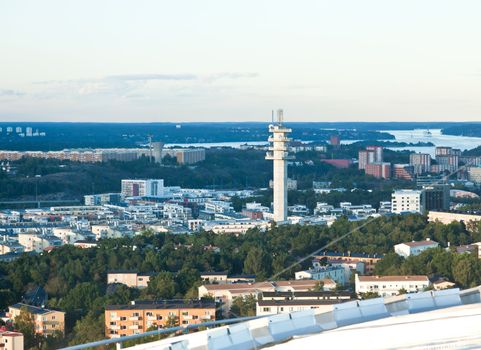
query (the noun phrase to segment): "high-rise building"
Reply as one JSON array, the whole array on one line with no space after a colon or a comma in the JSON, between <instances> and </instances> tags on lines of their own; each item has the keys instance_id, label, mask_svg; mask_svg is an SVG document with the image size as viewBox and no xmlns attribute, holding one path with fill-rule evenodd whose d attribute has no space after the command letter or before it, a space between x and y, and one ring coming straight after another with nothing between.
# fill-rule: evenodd
<instances>
[{"instance_id":1,"label":"high-rise building","mask_svg":"<svg viewBox=\"0 0 481 350\"><path fill-rule=\"evenodd\" d=\"M445 172L443 171L453 172L457 171L459 166L459 158L462 152L458 149L454 149L450 147L436 147L435 152L435 158L437 163L437 167L431 167L438 172Z\"/></svg>"},{"instance_id":2,"label":"high-rise building","mask_svg":"<svg viewBox=\"0 0 481 350\"><path fill-rule=\"evenodd\" d=\"M413 166L413 171L415 175L417 175L425 173L430 171L431 165L431 157L429 154L425 153L413 153L411 154L410 155L410 165Z\"/></svg>"},{"instance_id":3,"label":"high-rise building","mask_svg":"<svg viewBox=\"0 0 481 350\"><path fill-rule=\"evenodd\" d=\"M269 131L273 135L267 140L272 144L266 155L266 160L273 160L273 179L274 185L273 189L274 205L274 221L280 223L287 221L287 168L287 160L294 158L288 155L287 143L291 140L285 136L292 131L292 130L283 126L283 110L277 110L277 123L269 125Z\"/></svg>"},{"instance_id":4,"label":"high-rise building","mask_svg":"<svg viewBox=\"0 0 481 350\"><path fill-rule=\"evenodd\" d=\"M153 158L156 163L161 163L162 157L162 151L164 144L165 143L159 142L153 142L152 145L152 154Z\"/></svg>"},{"instance_id":5,"label":"high-rise building","mask_svg":"<svg viewBox=\"0 0 481 350\"><path fill-rule=\"evenodd\" d=\"M386 162L379 163L377 162L375 163L370 163L366 164L365 170L365 174L373 176L377 178L389 179L391 176L391 164Z\"/></svg>"},{"instance_id":6,"label":"high-rise building","mask_svg":"<svg viewBox=\"0 0 481 350\"><path fill-rule=\"evenodd\" d=\"M392 197L391 203L392 209L391 208L392 213L400 214L403 213L423 213L424 211L422 200L422 195L423 191L419 190L397 190L393 192Z\"/></svg>"},{"instance_id":7,"label":"high-rise building","mask_svg":"<svg viewBox=\"0 0 481 350\"><path fill-rule=\"evenodd\" d=\"M450 206L450 190L449 185L443 184L437 184L433 185L423 186L423 204L424 210L429 211L444 211L449 210Z\"/></svg>"},{"instance_id":8,"label":"high-rise building","mask_svg":"<svg viewBox=\"0 0 481 350\"><path fill-rule=\"evenodd\" d=\"M358 156L359 154L358 161L358 168L361 170L366 169L366 165L368 164L375 163L383 163L383 147L381 146L367 146L364 150L360 150Z\"/></svg>"}]
</instances>

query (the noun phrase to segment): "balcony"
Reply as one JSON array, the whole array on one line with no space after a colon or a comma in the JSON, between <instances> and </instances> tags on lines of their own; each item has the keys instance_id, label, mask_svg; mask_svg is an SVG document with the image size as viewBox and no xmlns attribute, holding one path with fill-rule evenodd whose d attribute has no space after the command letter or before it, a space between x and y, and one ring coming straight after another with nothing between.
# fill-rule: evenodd
<instances>
[{"instance_id":1,"label":"balcony","mask_svg":"<svg viewBox=\"0 0 481 350\"><path fill-rule=\"evenodd\" d=\"M192 320L193 319L192 316L188 315L184 316L182 316L182 319L185 320Z\"/></svg>"},{"instance_id":2,"label":"balcony","mask_svg":"<svg viewBox=\"0 0 481 350\"><path fill-rule=\"evenodd\" d=\"M129 317L129 321L137 321L141 320L141 317L139 316L131 316L133 317Z\"/></svg>"},{"instance_id":3,"label":"balcony","mask_svg":"<svg viewBox=\"0 0 481 350\"><path fill-rule=\"evenodd\" d=\"M148 316L145 318L149 321L156 321L157 319L157 317L155 316Z\"/></svg>"},{"instance_id":4,"label":"balcony","mask_svg":"<svg viewBox=\"0 0 481 350\"><path fill-rule=\"evenodd\" d=\"M210 320L214 318L210 315L204 315L199 317L203 320Z\"/></svg>"},{"instance_id":5,"label":"balcony","mask_svg":"<svg viewBox=\"0 0 481 350\"><path fill-rule=\"evenodd\" d=\"M136 330L140 329L139 326L140 325L133 325L129 326L129 329L132 330Z\"/></svg>"},{"instance_id":6,"label":"balcony","mask_svg":"<svg viewBox=\"0 0 481 350\"><path fill-rule=\"evenodd\" d=\"M111 317L110 320L113 321L120 321L120 317L118 316L114 316L116 317Z\"/></svg>"},{"instance_id":7,"label":"balcony","mask_svg":"<svg viewBox=\"0 0 481 350\"><path fill-rule=\"evenodd\" d=\"M120 330L120 326L116 325L111 325L113 326L108 326L109 329L114 330Z\"/></svg>"}]
</instances>

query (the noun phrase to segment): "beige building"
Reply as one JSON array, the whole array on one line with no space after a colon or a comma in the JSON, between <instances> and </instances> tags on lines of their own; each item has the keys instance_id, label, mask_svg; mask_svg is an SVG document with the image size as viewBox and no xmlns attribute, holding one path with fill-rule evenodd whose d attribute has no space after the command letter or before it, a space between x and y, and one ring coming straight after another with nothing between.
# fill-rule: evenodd
<instances>
[{"instance_id":1,"label":"beige building","mask_svg":"<svg viewBox=\"0 0 481 350\"><path fill-rule=\"evenodd\" d=\"M147 287L153 274L151 273L139 273L131 271L112 271L107 273L107 284L111 284L118 283L123 284L129 287L141 289Z\"/></svg>"},{"instance_id":2,"label":"beige building","mask_svg":"<svg viewBox=\"0 0 481 350\"><path fill-rule=\"evenodd\" d=\"M174 319L178 325L185 326L192 324L198 324L215 320L216 309L214 301L186 301L165 300L163 301L134 301L128 305L107 305L105 311L105 332L107 337L114 338L143 333L152 328L163 328Z\"/></svg>"},{"instance_id":3,"label":"beige building","mask_svg":"<svg viewBox=\"0 0 481 350\"><path fill-rule=\"evenodd\" d=\"M0 349L3 350L24 350L24 338L23 334L18 332L4 331L0 331Z\"/></svg>"},{"instance_id":4,"label":"beige building","mask_svg":"<svg viewBox=\"0 0 481 350\"><path fill-rule=\"evenodd\" d=\"M455 221L467 223L472 222L481 221L481 215L467 214L460 213L446 212L429 211L428 216L428 221L431 222L439 221L440 222L447 225L448 224Z\"/></svg>"},{"instance_id":5,"label":"beige building","mask_svg":"<svg viewBox=\"0 0 481 350\"><path fill-rule=\"evenodd\" d=\"M48 335L52 335L58 332L65 333L65 313L60 311L45 309L46 308L37 307L21 303L17 303L9 307L9 310L7 316L15 322L15 318L19 316L23 308L32 315L33 315L35 327L35 333L47 336Z\"/></svg>"}]
</instances>

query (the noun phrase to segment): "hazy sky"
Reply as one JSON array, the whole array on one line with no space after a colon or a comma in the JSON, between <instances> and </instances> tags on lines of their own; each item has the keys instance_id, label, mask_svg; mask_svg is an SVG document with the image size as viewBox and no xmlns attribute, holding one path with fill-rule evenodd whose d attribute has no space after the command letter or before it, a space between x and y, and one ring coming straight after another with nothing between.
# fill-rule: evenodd
<instances>
[{"instance_id":1,"label":"hazy sky","mask_svg":"<svg viewBox=\"0 0 481 350\"><path fill-rule=\"evenodd\" d=\"M286 120L307 121L341 121L438 120L442 121L481 120L481 0L296 0L215 0L166 1L120 0L0 0L0 121L201 121L270 120L270 109L284 107Z\"/></svg>"}]
</instances>

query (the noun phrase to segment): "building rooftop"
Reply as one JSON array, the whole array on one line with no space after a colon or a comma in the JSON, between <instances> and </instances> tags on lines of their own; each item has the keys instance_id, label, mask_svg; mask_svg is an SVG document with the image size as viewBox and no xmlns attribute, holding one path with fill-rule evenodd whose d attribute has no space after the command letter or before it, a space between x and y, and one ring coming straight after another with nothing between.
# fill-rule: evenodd
<instances>
[{"instance_id":1,"label":"building rooftop","mask_svg":"<svg viewBox=\"0 0 481 350\"><path fill-rule=\"evenodd\" d=\"M50 310L45 308L39 307L34 306L22 303L17 303L15 304L10 306L10 308L19 309L26 308L29 313L34 314L44 314L52 312L55 312L55 310Z\"/></svg>"},{"instance_id":2,"label":"building rooftop","mask_svg":"<svg viewBox=\"0 0 481 350\"><path fill-rule=\"evenodd\" d=\"M178 309L201 308L215 308L216 306L214 301L200 300L160 300L156 301L144 300L134 301L130 304L126 305L108 305L104 308L107 310L132 310L155 309Z\"/></svg>"},{"instance_id":3,"label":"building rooftop","mask_svg":"<svg viewBox=\"0 0 481 350\"><path fill-rule=\"evenodd\" d=\"M429 240L425 240L421 241L416 241L400 243L406 245L410 247L416 247L428 245L435 245L439 244L435 241Z\"/></svg>"},{"instance_id":4,"label":"building rooftop","mask_svg":"<svg viewBox=\"0 0 481 350\"><path fill-rule=\"evenodd\" d=\"M295 300L259 300L258 305L262 307L265 306L294 306L315 305L330 305L339 304L350 300L336 299L297 299Z\"/></svg>"},{"instance_id":5,"label":"building rooftop","mask_svg":"<svg viewBox=\"0 0 481 350\"><path fill-rule=\"evenodd\" d=\"M423 275L407 275L385 276L379 276L375 275L377 276L358 276L360 282L378 282L376 281L385 282L410 281L423 282L429 282L429 280L427 276Z\"/></svg>"}]
</instances>

